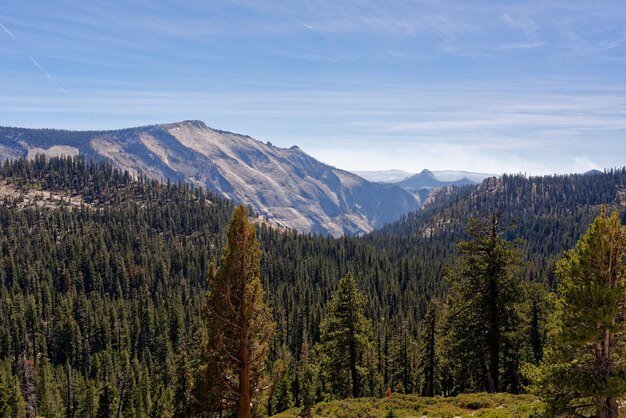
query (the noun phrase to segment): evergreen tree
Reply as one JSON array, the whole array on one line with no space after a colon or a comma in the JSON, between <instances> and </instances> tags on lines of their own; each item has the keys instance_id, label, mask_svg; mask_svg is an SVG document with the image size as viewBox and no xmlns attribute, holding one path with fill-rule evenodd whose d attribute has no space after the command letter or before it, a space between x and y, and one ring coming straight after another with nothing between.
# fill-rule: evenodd
<instances>
[{"instance_id":1,"label":"evergreen tree","mask_svg":"<svg viewBox=\"0 0 626 418\"><path fill-rule=\"evenodd\" d=\"M422 341L418 367L421 372L423 378L422 395L425 396L433 397L435 393L436 373L438 358L438 349L437 345L438 329L439 303L434 299L429 302L423 323L423 328L421 334L421 341Z\"/></svg>"},{"instance_id":2,"label":"evergreen tree","mask_svg":"<svg viewBox=\"0 0 626 418\"><path fill-rule=\"evenodd\" d=\"M180 355L178 359L176 382L174 394L174 411L173 418L183 418L188 415L190 408L190 400L192 396L193 379L191 367L187 358L187 354L184 350Z\"/></svg>"},{"instance_id":3,"label":"evergreen tree","mask_svg":"<svg viewBox=\"0 0 626 418\"><path fill-rule=\"evenodd\" d=\"M115 416L117 412L118 402L116 392L112 385L107 383L101 390L98 401L98 407L96 413L96 418L109 418Z\"/></svg>"},{"instance_id":4,"label":"evergreen tree","mask_svg":"<svg viewBox=\"0 0 626 418\"><path fill-rule=\"evenodd\" d=\"M293 406L293 395L291 389L291 381L288 368L282 372L281 377L277 383L273 396L273 413L279 413L285 411Z\"/></svg>"},{"instance_id":5,"label":"evergreen tree","mask_svg":"<svg viewBox=\"0 0 626 418\"><path fill-rule=\"evenodd\" d=\"M620 413L620 401L626 394L626 325L624 319L624 309L626 305L626 227L622 225L617 211L610 216L603 210L579 241L574 249L567 252L557 265L558 284L556 309L550 320L548 348L540 367L527 369L535 382L535 389L543 397L551 415L578 416L595 416L599 418L618 417Z\"/></svg>"},{"instance_id":6,"label":"evergreen tree","mask_svg":"<svg viewBox=\"0 0 626 418\"><path fill-rule=\"evenodd\" d=\"M64 417L64 411L61 393L53 375L54 373L53 368L45 358L40 363L37 372L36 380L37 402L38 407L37 410L38 415L46 417Z\"/></svg>"},{"instance_id":7,"label":"evergreen tree","mask_svg":"<svg viewBox=\"0 0 626 418\"><path fill-rule=\"evenodd\" d=\"M366 297L359 291L355 280L352 274L347 274L340 281L337 290L329 303L328 314L320 324L321 341L319 347L319 351L325 363L322 367L328 378L333 396L346 397L357 397L361 395L361 377L367 375L367 368L364 360L366 352L370 349L370 338L371 322L364 316L364 307L366 303Z\"/></svg>"},{"instance_id":8,"label":"evergreen tree","mask_svg":"<svg viewBox=\"0 0 626 418\"><path fill-rule=\"evenodd\" d=\"M446 271L446 278L450 286L450 306L447 326L450 331L448 355L457 362L457 389L461 391L468 389L496 392L506 387L501 380L503 362L506 352L505 347L511 344L511 333L519 324L517 306L521 298L521 283L515 274L515 268L519 265L520 257L516 242L507 241L504 237L507 228L502 222L500 213L495 210L482 219L471 218L466 232L470 239L458 243L459 254L454 265Z\"/></svg>"},{"instance_id":9,"label":"evergreen tree","mask_svg":"<svg viewBox=\"0 0 626 418\"><path fill-rule=\"evenodd\" d=\"M5 417L11 417L13 412L10 403L10 394L8 390L0 383L0 416Z\"/></svg>"},{"instance_id":10,"label":"evergreen tree","mask_svg":"<svg viewBox=\"0 0 626 418\"><path fill-rule=\"evenodd\" d=\"M212 270L209 282L210 287L207 307L208 341L208 354L217 367L218 381L222 389L226 407L236 410L239 418L251 418L253 402L257 408L263 384L264 371L270 342L275 328L270 309L265 303L260 277L260 249L256 238L254 226L249 224L247 211L242 205L235 210L228 232L228 242L223 252L219 271Z\"/></svg>"}]
</instances>

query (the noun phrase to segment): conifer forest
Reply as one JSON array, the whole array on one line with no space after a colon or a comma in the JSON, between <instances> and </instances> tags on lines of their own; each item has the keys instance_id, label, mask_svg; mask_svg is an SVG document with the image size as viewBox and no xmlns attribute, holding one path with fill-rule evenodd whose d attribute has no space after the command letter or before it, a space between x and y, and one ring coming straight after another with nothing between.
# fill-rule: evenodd
<instances>
[{"instance_id":1,"label":"conifer forest","mask_svg":"<svg viewBox=\"0 0 626 418\"><path fill-rule=\"evenodd\" d=\"M439 189L422 209L366 235L334 237L301 233L274 225L250 209L188 184L158 181L120 171L109 164L77 158L40 156L4 162L0 169L0 417L184 417L339 416L397 416L402 401L416 399L415 416L422 416L429 399L488 399L520 399L532 406L526 412L492 416L620 417L626 390L626 168L588 174L541 176L507 175L489 178L475 186L450 186ZM373 402L394 400L382 415L367 415L334 405L335 401Z\"/></svg>"}]
</instances>

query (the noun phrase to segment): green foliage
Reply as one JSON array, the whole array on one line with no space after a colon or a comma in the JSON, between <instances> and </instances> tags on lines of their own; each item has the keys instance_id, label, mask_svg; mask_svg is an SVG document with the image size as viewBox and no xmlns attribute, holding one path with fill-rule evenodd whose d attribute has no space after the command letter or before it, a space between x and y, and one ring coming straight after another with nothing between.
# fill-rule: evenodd
<instances>
[{"instance_id":1,"label":"green foliage","mask_svg":"<svg viewBox=\"0 0 626 418\"><path fill-rule=\"evenodd\" d=\"M4 417L8 417L12 416L12 409L10 403L10 394L8 390L0 383L0 416Z\"/></svg>"},{"instance_id":2,"label":"green foliage","mask_svg":"<svg viewBox=\"0 0 626 418\"><path fill-rule=\"evenodd\" d=\"M0 207L0 361L4 362L0 380L9 389L15 417L27 412L50 416L66 416L68 407L76 416L94 416L99 408L104 416L109 413L98 399L105 395L113 399L122 399L122 414L128 416L148 416L152 408L162 407L154 400L161 390L162 399L171 399L175 377L175 350L191 341L202 323L202 309L209 259L219 248L221 233L232 211L231 205L210 195L185 186L163 185L141 178L136 181L106 164L89 164L77 159L39 159L5 163L0 170L3 184L16 190L18 195L4 199ZM45 206L30 204L18 194L36 188L82 202L84 206L64 204Z\"/></svg>"},{"instance_id":3,"label":"green foliage","mask_svg":"<svg viewBox=\"0 0 626 418\"><path fill-rule=\"evenodd\" d=\"M116 416L117 412L117 408L119 404L119 400L117 398L115 390L111 384L105 384L102 389L99 396L98 403L98 408L96 414L96 418L102 418Z\"/></svg>"},{"instance_id":4,"label":"green foliage","mask_svg":"<svg viewBox=\"0 0 626 418\"><path fill-rule=\"evenodd\" d=\"M192 405L209 393L216 364L205 361L210 354L201 342L208 338L203 310L211 259L219 259L234 205L207 192L183 185L161 183L118 171L109 164L88 162L76 158L41 158L4 163L0 169L0 183L19 192L2 200L0 209L0 381L9 392L14 415L34 414L43 403L78 416L93 416L104 407L98 400L105 395L121 406L121 416L149 416L162 410L184 414L186 399ZM422 393L424 381L420 357L424 352L425 313L433 295L444 301L449 286L442 279L442 268L462 234L468 218L487 207L500 206L508 220L515 219L518 228L506 232L506 240L526 239L522 276L530 282L554 284L553 260L571 246L598 213L598 205L623 202L618 186L626 181L626 169L590 176L555 176L531 178L510 175L476 188L447 190L421 211L365 237L330 238L279 230L262 223L257 232L261 248L261 279L279 331L268 356L271 365L279 355L277 347L286 347L295 359L304 342L312 346L320 341L320 324L341 276L353 272L365 297L362 312L373 321L374 345L362 356L362 368L357 368L363 394L380 396L387 387L414 393ZM319 401L330 386L321 355L312 352L304 367L289 376L294 399L301 405ZM435 393L454 393L455 387L450 378L456 358L444 356L447 346L442 325L437 325ZM540 358L547 307L538 297L535 354ZM521 308L518 334L531 336L533 312L529 305ZM521 352L529 361L534 355L529 342L510 349ZM40 196L48 192L62 198L53 204ZM55 381L42 382L39 367ZM179 365L181 354L186 354L189 368ZM31 192L42 193L33 199Z\"/></svg>"},{"instance_id":5,"label":"green foliage","mask_svg":"<svg viewBox=\"0 0 626 418\"><path fill-rule=\"evenodd\" d=\"M507 227L502 225L501 214L492 211L485 219L471 219L466 232L470 240L461 241L458 245L460 255L456 258L455 263L445 274L450 287L450 303L446 327L449 332L446 339L447 357L456 360L452 370L457 391L471 390L496 392L501 390L518 391L520 384L517 370L519 366L519 342L515 340L515 330L520 326L519 307L522 301L521 282L516 271L520 263L519 242L507 241L504 237Z\"/></svg>"},{"instance_id":6,"label":"green foliage","mask_svg":"<svg viewBox=\"0 0 626 418\"><path fill-rule=\"evenodd\" d=\"M340 280L338 288L329 303L328 314L320 325L321 338L318 348L323 369L328 385L328 389L333 396L343 398L350 396L359 397L363 388L360 381L367 375L367 365L364 361L366 354L371 348L370 336L371 322L365 317L363 308L366 302L366 298L359 290L352 274L348 274Z\"/></svg>"},{"instance_id":7,"label":"green foliage","mask_svg":"<svg viewBox=\"0 0 626 418\"><path fill-rule=\"evenodd\" d=\"M603 417L618 416L619 401L626 393L626 325L623 312L626 301L626 227L622 225L617 211L609 217L604 211L594 221L573 250L567 251L557 266L558 285L556 307L550 321L549 346L543 361L539 367L527 367L526 372L534 381L536 391L544 398L550 414L559 415L596 416Z\"/></svg>"},{"instance_id":8,"label":"green foliage","mask_svg":"<svg viewBox=\"0 0 626 418\"><path fill-rule=\"evenodd\" d=\"M398 418L398 416L395 412L394 409L389 409L389 411L385 416L385 418Z\"/></svg>"},{"instance_id":9,"label":"green foliage","mask_svg":"<svg viewBox=\"0 0 626 418\"><path fill-rule=\"evenodd\" d=\"M422 389L420 394L432 397L436 393L441 393L442 389L442 383L439 379L441 363L441 348L438 343L442 340L441 331L441 323L442 317L441 312L443 309L439 301L433 298L428 305L420 335L421 344L418 354L418 361L417 368Z\"/></svg>"},{"instance_id":10,"label":"green foliage","mask_svg":"<svg viewBox=\"0 0 626 418\"><path fill-rule=\"evenodd\" d=\"M294 402L293 395L291 389L291 380L288 371L282 372L282 376L278 382L274 394L273 399L274 411L278 413L286 410L292 407Z\"/></svg>"},{"instance_id":11,"label":"green foliage","mask_svg":"<svg viewBox=\"0 0 626 418\"><path fill-rule=\"evenodd\" d=\"M392 396L383 398L364 398L339 400L319 403L313 409L313 417L329 417L354 418L361 417L384 418L389 416L404 417L445 417L449 418L460 417L487 417L491 418L502 417L510 417L527 418L534 417L541 410L541 404L534 395L514 395L501 393L497 394L476 393L460 395L456 397L440 398L421 397L414 395L393 394ZM296 407L283 413L274 416L277 418L295 418L301 412Z\"/></svg>"},{"instance_id":12,"label":"green foliage","mask_svg":"<svg viewBox=\"0 0 626 418\"><path fill-rule=\"evenodd\" d=\"M189 414L192 406L193 372L187 356L187 354L184 350L179 356L177 364L176 383L174 394L174 409L173 418L184 418Z\"/></svg>"}]
</instances>

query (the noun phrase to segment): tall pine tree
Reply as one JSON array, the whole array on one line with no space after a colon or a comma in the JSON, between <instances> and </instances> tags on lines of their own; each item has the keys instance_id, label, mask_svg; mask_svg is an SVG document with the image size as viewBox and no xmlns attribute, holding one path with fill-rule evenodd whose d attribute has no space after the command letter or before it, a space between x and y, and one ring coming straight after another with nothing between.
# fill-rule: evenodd
<instances>
[{"instance_id":1,"label":"tall pine tree","mask_svg":"<svg viewBox=\"0 0 626 418\"><path fill-rule=\"evenodd\" d=\"M367 374L367 368L364 361L366 351L370 349L370 338L371 322L364 316L365 297L358 289L355 279L350 273L340 280L338 288L329 303L328 314L320 324L321 341L318 349L324 362L323 369L327 375L332 395L340 397L357 397L361 395L361 377Z\"/></svg>"},{"instance_id":2,"label":"tall pine tree","mask_svg":"<svg viewBox=\"0 0 626 418\"><path fill-rule=\"evenodd\" d=\"M504 236L508 226L503 224L499 211L493 211L481 219L471 219L466 230L469 239L458 243L459 254L455 264L446 272L446 278L450 286L450 307L447 324L450 330L448 355L458 361L457 390L484 390L495 392L506 389L506 386L519 384L516 382L501 382L502 374L517 375L517 373L503 373L502 362L505 357L505 347L511 345L507 340L519 322L516 306L521 298L521 282L514 272L519 263L520 257L516 242L507 241Z\"/></svg>"},{"instance_id":3,"label":"tall pine tree","mask_svg":"<svg viewBox=\"0 0 626 418\"><path fill-rule=\"evenodd\" d=\"M252 411L258 404L258 398L263 388L263 380L269 345L275 328L270 309L265 303L260 277L260 250L254 226L248 223L247 211L242 205L235 209L228 231L228 242L223 251L219 272L213 269L209 281L210 286L207 309L208 339L207 355L209 363L215 366L217 390L223 397L220 405L231 410L236 410L238 418L248 418L252 416Z\"/></svg>"},{"instance_id":4,"label":"tall pine tree","mask_svg":"<svg viewBox=\"0 0 626 418\"><path fill-rule=\"evenodd\" d=\"M557 265L558 286L556 308L549 323L548 348L539 368L529 368L536 384L535 389L544 398L550 415L581 416L595 416L599 418L614 418L620 415L620 401L626 394L626 323L623 318L626 305L626 227L621 225L618 212L608 216L603 209L573 250L568 251Z\"/></svg>"}]
</instances>

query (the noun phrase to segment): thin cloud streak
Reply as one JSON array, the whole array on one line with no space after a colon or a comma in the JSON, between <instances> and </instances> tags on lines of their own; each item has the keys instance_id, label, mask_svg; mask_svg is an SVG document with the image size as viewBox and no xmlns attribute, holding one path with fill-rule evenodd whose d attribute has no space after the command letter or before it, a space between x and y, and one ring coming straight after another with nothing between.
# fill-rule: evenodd
<instances>
[{"instance_id":1,"label":"thin cloud streak","mask_svg":"<svg viewBox=\"0 0 626 418\"><path fill-rule=\"evenodd\" d=\"M7 27L0 22L0 28L1 28L13 39L17 41L18 39Z\"/></svg>"},{"instance_id":2,"label":"thin cloud streak","mask_svg":"<svg viewBox=\"0 0 626 418\"><path fill-rule=\"evenodd\" d=\"M31 55L32 56L29 56L33 64L40 70L45 74L46 78L60 90L67 95L68 93L56 80L35 58Z\"/></svg>"}]
</instances>

